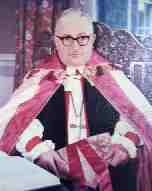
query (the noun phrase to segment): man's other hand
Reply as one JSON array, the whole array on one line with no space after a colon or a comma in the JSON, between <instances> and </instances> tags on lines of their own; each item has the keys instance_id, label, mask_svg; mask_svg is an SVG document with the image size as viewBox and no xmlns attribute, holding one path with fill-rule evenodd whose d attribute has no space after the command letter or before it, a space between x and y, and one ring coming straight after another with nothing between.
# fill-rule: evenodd
<instances>
[{"instance_id":1,"label":"man's other hand","mask_svg":"<svg viewBox=\"0 0 152 191\"><path fill-rule=\"evenodd\" d=\"M47 152L45 152L40 155L38 159L36 159L36 164L42 167L51 172L60 177L66 177L66 176L68 172L68 166L65 160L63 160L57 152L52 149L51 149Z\"/></svg>"},{"instance_id":2,"label":"man's other hand","mask_svg":"<svg viewBox=\"0 0 152 191\"><path fill-rule=\"evenodd\" d=\"M106 159L109 163L110 165L115 167L116 166L120 164L124 164L128 162L129 158L129 156L127 150L120 144L113 144L110 151L106 157Z\"/></svg>"}]
</instances>

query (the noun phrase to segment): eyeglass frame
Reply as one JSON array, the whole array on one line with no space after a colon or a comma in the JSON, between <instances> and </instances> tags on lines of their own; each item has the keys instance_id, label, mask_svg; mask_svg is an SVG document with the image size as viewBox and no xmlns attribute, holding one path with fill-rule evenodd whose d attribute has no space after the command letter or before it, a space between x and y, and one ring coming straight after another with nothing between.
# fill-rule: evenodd
<instances>
[{"instance_id":1,"label":"eyeglass frame","mask_svg":"<svg viewBox=\"0 0 152 191\"><path fill-rule=\"evenodd\" d=\"M79 46L84 46L88 45L89 42L92 34L88 34L90 35L83 35L76 37L74 37L70 35L66 35L62 36L56 35L56 37L60 39L62 43L65 47L70 47L74 42L75 40L77 42ZM78 40L81 38L84 37L88 38L87 42L83 44L84 43L80 44L82 43ZM64 39L68 37L71 38L71 43L67 44L69 45L65 44Z\"/></svg>"}]
</instances>

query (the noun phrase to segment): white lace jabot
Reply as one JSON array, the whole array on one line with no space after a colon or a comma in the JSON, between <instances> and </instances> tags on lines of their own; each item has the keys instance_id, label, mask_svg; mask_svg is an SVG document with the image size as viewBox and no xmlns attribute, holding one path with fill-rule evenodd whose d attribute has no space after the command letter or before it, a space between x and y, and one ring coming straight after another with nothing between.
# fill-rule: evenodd
<instances>
[{"instance_id":1,"label":"white lace jabot","mask_svg":"<svg viewBox=\"0 0 152 191\"><path fill-rule=\"evenodd\" d=\"M79 90L80 82L82 72L83 74L84 66L80 66L82 67L67 67L66 72L66 77L63 82L64 87L64 91L70 91L74 92L77 91L78 88Z\"/></svg>"}]
</instances>

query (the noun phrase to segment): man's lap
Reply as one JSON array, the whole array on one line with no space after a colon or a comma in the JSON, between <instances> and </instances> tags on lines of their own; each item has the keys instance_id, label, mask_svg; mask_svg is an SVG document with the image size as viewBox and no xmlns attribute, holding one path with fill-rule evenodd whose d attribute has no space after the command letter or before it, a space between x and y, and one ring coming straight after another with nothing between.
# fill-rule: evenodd
<instances>
[{"instance_id":1,"label":"man's lap","mask_svg":"<svg viewBox=\"0 0 152 191\"><path fill-rule=\"evenodd\" d=\"M79 191L79 189L69 188L68 187L61 184L62 185L55 186L44 188L39 189L35 190L32 191ZM93 191L95 190L87 187L82 190L84 191Z\"/></svg>"},{"instance_id":2,"label":"man's lap","mask_svg":"<svg viewBox=\"0 0 152 191\"><path fill-rule=\"evenodd\" d=\"M121 165L115 168L111 167L110 170L110 174L112 179L113 191L136 191L136 161L133 161L129 162L125 165ZM71 182L67 181L62 181L61 179L61 185L54 186L46 188L44 188L36 190L37 191L79 191L78 187L77 189L72 186ZM82 190L84 191L98 191L98 189L95 190L91 188L87 187Z\"/></svg>"}]
</instances>

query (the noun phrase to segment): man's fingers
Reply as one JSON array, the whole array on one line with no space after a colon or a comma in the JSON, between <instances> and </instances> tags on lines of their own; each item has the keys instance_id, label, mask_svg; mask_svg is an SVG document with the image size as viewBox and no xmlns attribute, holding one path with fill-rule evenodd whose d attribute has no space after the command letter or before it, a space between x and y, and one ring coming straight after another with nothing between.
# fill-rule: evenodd
<instances>
[{"instance_id":1,"label":"man's fingers","mask_svg":"<svg viewBox=\"0 0 152 191\"><path fill-rule=\"evenodd\" d=\"M110 160L110 164L113 166L117 166L117 165L126 163L128 160L128 156L127 152L121 151L122 150L118 151L114 154L114 155L112 159Z\"/></svg>"},{"instance_id":2,"label":"man's fingers","mask_svg":"<svg viewBox=\"0 0 152 191\"><path fill-rule=\"evenodd\" d=\"M55 161L57 168L59 171L61 176L67 176L68 172L68 163L64 160L62 159L58 153L56 153L55 157Z\"/></svg>"},{"instance_id":3,"label":"man's fingers","mask_svg":"<svg viewBox=\"0 0 152 191\"><path fill-rule=\"evenodd\" d=\"M60 156L56 151L54 154L55 161L59 161L57 162L64 165L66 165L66 161L60 157Z\"/></svg>"},{"instance_id":4,"label":"man's fingers","mask_svg":"<svg viewBox=\"0 0 152 191\"><path fill-rule=\"evenodd\" d=\"M54 159L53 159L49 162L48 167L49 169L48 170L53 172L56 176L59 176L59 173Z\"/></svg>"},{"instance_id":5,"label":"man's fingers","mask_svg":"<svg viewBox=\"0 0 152 191\"><path fill-rule=\"evenodd\" d=\"M56 152L53 150L48 151L50 152L46 152L40 155L40 156L36 163L37 164L40 166L41 166L47 170L53 173L58 176L59 174L58 169L56 165L56 158L55 160L56 156Z\"/></svg>"},{"instance_id":6,"label":"man's fingers","mask_svg":"<svg viewBox=\"0 0 152 191\"><path fill-rule=\"evenodd\" d=\"M60 157L56 151L52 151L54 152L50 153L50 162L49 165L50 163L49 167L50 165L50 171L52 168L52 170L57 176L61 176L62 171L65 171L66 169L66 162Z\"/></svg>"}]
</instances>

